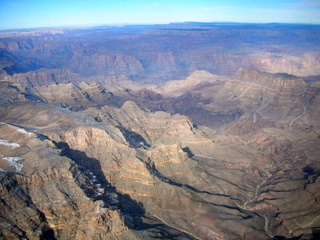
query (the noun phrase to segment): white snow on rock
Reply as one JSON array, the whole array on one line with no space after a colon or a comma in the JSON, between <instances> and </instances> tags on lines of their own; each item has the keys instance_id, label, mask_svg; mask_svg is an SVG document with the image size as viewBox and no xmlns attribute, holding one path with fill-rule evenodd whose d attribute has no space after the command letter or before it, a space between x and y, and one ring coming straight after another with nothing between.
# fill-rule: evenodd
<instances>
[{"instance_id":1,"label":"white snow on rock","mask_svg":"<svg viewBox=\"0 0 320 240\"><path fill-rule=\"evenodd\" d=\"M26 130L25 129L14 126L13 125L2 122L0 122L1 125L6 125L12 128L25 135L32 135L33 133Z\"/></svg>"},{"instance_id":2,"label":"white snow on rock","mask_svg":"<svg viewBox=\"0 0 320 240\"><path fill-rule=\"evenodd\" d=\"M30 135L33 133L26 131L26 130L21 128L17 128L17 131L25 135Z\"/></svg>"},{"instance_id":3,"label":"white snow on rock","mask_svg":"<svg viewBox=\"0 0 320 240\"><path fill-rule=\"evenodd\" d=\"M25 135L31 135L34 134L30 132L25 130L25 129L17 127L10 125L9 124L10 127L15 129L19 132Z\"/></svg>"},{"instance_id":4,"label":"white snow on rock","mask_svg":"<svg viewBox=\"0 0 320 240\"><path fill-rule=\"evenodd\" d=\"M0 145L2 145L10 147L13 149L20 147L21 146L17 143L11 143L6 140L2 139L0 139Z\"/></svg>"},{"instance_id":5,"label":"white snow on rock","mask_svg":"<svg viewBox=\"0 0 320 240\"><path fill-rule=\"evenodd\" d=\"M6 160L15 171L20 172L22 169L23 167L23 165L20 161L23 159L20 157L5 157L1 159Z\"/></svg>"}]
</instances>

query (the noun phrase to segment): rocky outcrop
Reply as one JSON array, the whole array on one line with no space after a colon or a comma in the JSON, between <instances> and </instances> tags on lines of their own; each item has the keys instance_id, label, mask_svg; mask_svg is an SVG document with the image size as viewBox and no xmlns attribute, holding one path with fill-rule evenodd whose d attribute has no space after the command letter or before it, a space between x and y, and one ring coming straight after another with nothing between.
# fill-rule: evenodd
<instances>
[{"instance_id":1,"label":"rocky outcrop","mask_svg":"<svg viewBox=\"0 0 320 240\"><path fill-rule=\"evenodd\" d=\"M178 112L188 116L196 125L205 125L218 128L232 126L244 127L239 126L242 115L246 114L248 119L252 119L256 128L257 119L261 118L260 127L267 126L276 126L284 128L305 128L312 125L318 125L317 118L318 112L316 111L318 103L319 89L315 83L311 85L307 84L302 78L287 74L274 74L256 71L257 70L243 70L241 68L233 78L208 83L200 81L195 87L191 88L186 87L187 91L177 98L167 98L166 101L158 102L160 108L172 112ZM238 121L238 125L234 125L234 121ZM150 104L151 108L157 109L157 108ZM182 86L184 85L182 80L181 82Z\"/></svg>"},{"instance_id":2,"label":"rocky outcrop","mask_svg":"<svg viewBox=\"0 0 320 240\"><path fill-rule=\"evenodd\" d=\"M262 73L255 71L241 71L235 76L235 80L227 81L223 89L233 97L233 102L238 103L240 108L246 108L260 114L263 118L277 120L280 122L287 122L290 128L300 120L300 124L313 124L308 122L308 112L314 112L314 107L317 106L309 101L312 99L317 98L318 93L317 89L305 83L303 79L286 74L276 74L272 75L267 73ZM294 97L295 101L291 101Z\"/></svg>"},{"instance_id":3,"label":"rocky outcrop","mask_svg":"<svg viewBox=\"0 0 320 240\"><path fill-rule=\"evenodd\" d=\"M1 171L0 175L1 183L0 191L1 193L1 208L0 213L1 217L0 226L0 234L1 238L6 239L17 239L21 238L36 239L49 237L53 235L53 231L51 230L45 217L39 209L35 205L32 201L30 197L21 187L17 181L16 177L12 174Z\"/></svg>"},{"instance_id":4,"label":"rocky outcrop","mask_svg":"<svg viewBox=\"0 0 320 240\"><path fill-rule=\"evenodd\" d=\"M40 98L49 103L63 103L69 105L77 104L81 106L82 105L88 105L90 101L90 96L88 95L86 96L84 91L80 88L71 83L67 84L52 85L43 87L36 87L35 90L37 94L38 94ZM92 101L91 105L94 102Z\"/></svg>"},{"instance_id":5,"label":"rocky outcrop","mask_svg":"<svg viewBox=\"0 0 320 240\"><path fill-rule=\"evenodd\" d=\"M4 159L1 160L1 195L1 237L15 239L19 238L37 239L41 238L48 239L102 239L106 238L111 239L126 238L126 236L134 239L135 234L131 233L119 213L108 209L103 201L95 201L95 191L101 191L95 188L97 180L80 169L78 165L68 158L61 156L61 152L57 150L52 142L25 130L1 123L1 139L5 139L9 143L13 142L17 145L4 144L0 145L1 154L6 154L7 159L11 156L19 156L23 168L17 169L2 166Z\"/></svg>"},{"instance_id":6,"label":"rocky outcrop","mask_svg":"<svg viewBox=\"0 0 320 240\"><path fill-rule=\"evenodd\" d=\"M15 74L11 76L6 77L11 80L10 81L21 84L21 85L30 87L41 86L48 86L54 84L64 84L72 82L72 83L76 83L82 80L81 79L81 78L78 74L74 73L67 69L41 69L37 71L30 71L27 73L23 73Z\"/></svg>"},{"instance_id":7,"label":"rocky outcrop","mask_svg":"<svg viewBox=\"0 0 320 240\"><path fill-rule=\"evenodd\" d=\"M319 64L319 53L313 52L308 52L298 56L292 56L288 54L282 55L277 54L279 53L272 53L269 52L261 54L252 54L250 57L250 62L251 68L269 72L274 73L284 72L290 74L303 77L304 76L308 76L312 75L311 72L315 69L311 70L314 66ZM318 70L315 71L318 72Z\"/></svg>"},{"instance_id":8,"label":"rocky outcrop","mask_svg":"<svg viewBox=\"0 0 320 240\"><path fill-rule=\"evenodd\" d=\"M27 101L27 97L28 97L26 90L21 85L17 84L12 84L11 82L3 81L4 82L0 82L1 89L0 87L1 96L0 97L2 104L10 104Z\"/></svg>"},{"instance_id":9,"label":"rocky outcrop","mask_svg":"<svg viewBox=\"0 0 320 240\"><path fill-rule=\"evenodd\" d=\"M211 83L215 83L215 82L220 80L220 81L225 79L225 77L221 76L217 76L210 73L202 70L203 71L196 71L191 74L186 80L174 80L165 82L156 86L149 86L148 88L159 93L172 97L177 97L189 91L192 91L195 87L196 89L197 84Z\"/></svg>"},{"instance_id":10,"label":"rocky outcrop","mask_svg":"<svg viewBox=\"0 0 320 240\"><path fill-rule=\"evenodd\" d=\"M70 109L73 111L78 111L81 109L86 109L93 106L99 106L107 104L113 104L112 97L113 99L113 94L111 92L107 92L105 88L103 88L99 85L95 84L88 84L84 82L80 83L79 86L72 83L64 84L54 84L47 86L41 86L27 87L22 84L17 83L10 81L4 81L0 83L2 86L2 94L1 98L3 103L15 103L28 101L39 102L44 102L59 105L64 108Z\"/></svg>"}]
</instances>

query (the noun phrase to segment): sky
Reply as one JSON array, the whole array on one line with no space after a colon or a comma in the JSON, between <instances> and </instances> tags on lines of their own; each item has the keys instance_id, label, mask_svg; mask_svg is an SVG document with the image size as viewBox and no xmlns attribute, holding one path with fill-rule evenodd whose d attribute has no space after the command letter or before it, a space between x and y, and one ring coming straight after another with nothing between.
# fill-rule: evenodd
<instances>
[{"instance_id":1,"label":"sky","mask_svg":"<svg viewBox=\"0 0 320 240\"><path fill-rule=\"evenodd\" d=\"M0 29L9 29L43 27L80 26L131 24L150 24L191 21L204 22L227 22L268 23L272 22L293 23L307 23L320 24L320 0L225 0L221 1L213 0L0 0Z\"/></svg>"}]
</instances>

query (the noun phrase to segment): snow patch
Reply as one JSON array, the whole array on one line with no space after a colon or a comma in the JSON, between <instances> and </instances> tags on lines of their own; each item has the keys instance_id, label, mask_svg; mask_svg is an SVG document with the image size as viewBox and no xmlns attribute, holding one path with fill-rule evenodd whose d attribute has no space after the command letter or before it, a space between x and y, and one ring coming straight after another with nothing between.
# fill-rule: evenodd
<instances>
[{"instance_id":1,"label":"snow patch","mask_svg":"<svg viewBox=\"0 0 320 240\"><path fill-rule=\"evenodd\" d=\"M0 122L1 125L6 125L12 128L25 135L32 135L33 133L26 130L22 128L17 127L3 122Z\"/></svg>"},{"instance_id":2,"label":"snow patch","mask_svg":"<svg viewBox=\"0 0 320 240\"><path fill-rule=\"evenodd\" d=\"M17 127L10 125L9 124L10 127L15 129L19 132L25 135L29 135L27 136L34 134L30 132L29 132L22 128Z\"/></svg>"},{"instance_id":3,"label":"snow patch","mask_svg":"<svg viewBox=\"0 0 320 240\"><path fill-rule=\"evenodd\" d=\"M23 163L22 165L20 161L23 159L20 157L5 157L1 159L6 160L15 171L20 172L22 170L23 166Z\"/></svg>"},{"instance_id":4,"label":"snow patch","mask_svg":"<svg viewBox=\"0 0 320 240\"><path fill-rule=\"evenodd\" d=\"M13 149L20 147L21 146L17 143L11 143L6 140L2 139L0 139L0 145L11 147Z\"/></svg>"},{"instance_id":5,"label":"snow patch","mask_svg":"<svg viewBox=\"0 0 320 240\"><path fill-rule=\"evenodd\" d=\"M32 133L25 130L26 129L18 128L17 131L25 135L31 135Z\"/></svg>"}]
</instances>

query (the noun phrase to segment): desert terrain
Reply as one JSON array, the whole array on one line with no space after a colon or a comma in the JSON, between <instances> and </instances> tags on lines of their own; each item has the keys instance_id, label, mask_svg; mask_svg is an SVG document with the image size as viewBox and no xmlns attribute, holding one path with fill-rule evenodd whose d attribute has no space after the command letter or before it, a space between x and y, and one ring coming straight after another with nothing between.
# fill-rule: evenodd
<instances>
[{"instance_id":1,"label":"desert terrain","mask_svg":"<svg viewBox=\"0 0 320 240\"><path fill-rule=\"evenodd\" d=\"M273 239L316 239L320 237L320 26L303 24L252 24L187 22L162 25L138 25L79 28L58 28L0 31L0 239L6 239Z\"/></svg>"}]
</instances>

